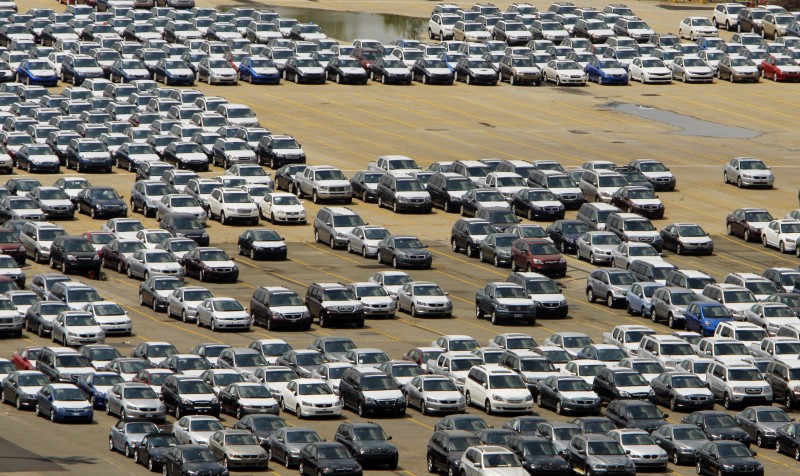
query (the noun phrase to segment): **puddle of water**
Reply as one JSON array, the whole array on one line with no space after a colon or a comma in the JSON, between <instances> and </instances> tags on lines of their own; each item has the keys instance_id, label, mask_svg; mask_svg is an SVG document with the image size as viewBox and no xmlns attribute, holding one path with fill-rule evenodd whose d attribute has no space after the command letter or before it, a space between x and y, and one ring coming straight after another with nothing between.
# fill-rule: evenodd
<instances>
[{"instance_id":1,"label":"puddle of water","mask_svg":"<svg viewBox=\"0 0 800 476\"><path fill-rule=\"evenodd\" d=\"M674 112L637 104L613 102L600 106L603 108L618 111L680 128L680 131L673 132L674 134L717 138L748 139L759 137L764 132L741 127L725 125L692 117Z\"/></svg>"},{"instance_id":2,"label":"puddle of water","mask_svg":"<svg viewBox=\"0 0 800 476\"><path fill-rule=\"evenodd\" d=\"M313 22L321 26L328 36L347 43L356 38L365 38L378 40L384 44L400 39L418 39L427 32L427 19L409 17L400 15L360 12L349 12L333 11L309 8L275 6L265 5L259 2L243 1L233 5L220 6L220 10L226 10L235 6L248 5L272 9L283 17L294 18L303 23Z\"/></svg>"}]
</instances>

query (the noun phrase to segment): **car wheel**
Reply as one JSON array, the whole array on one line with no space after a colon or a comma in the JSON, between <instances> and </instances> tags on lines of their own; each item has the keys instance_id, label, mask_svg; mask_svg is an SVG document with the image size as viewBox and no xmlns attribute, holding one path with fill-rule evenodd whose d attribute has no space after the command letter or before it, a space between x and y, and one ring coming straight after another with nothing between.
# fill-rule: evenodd
<instances>
[{"instance_id":1,"label":"car wheel","mask_svg":"<svg viewBox=\"0 0 800 476\"><path fill-rule=\"evenodd\" d=\"M357 412L360 417L362 417L362 418L366 416L366 411L363 406L363 403L359 403L357 408Z\"/></svg>"},{"instance_id":2,"label":"car wheel","mask_svg":"<svg viewBox=\"0 0 800 476\"><path fill-rule=\"evenodd\" d=\"M366 259L368 256L367 252L366 247L362 247L361 252L362 257Z\"/></svg>"},{"instance_id":3,"label":"car wheel","mask_svg":"<svg viewBox=\"0 0 800 476\"><path fill-rule=\"evenodd\" d=\"M484 318L484 314L480 307L477 304L476 306L476 318L478 319L482 319Z\"/></svg>"},{"instance_id":4,"label":"car wheel","mask_svg":"<svg viewBox=\"0 0 800 476\"><path fill-rule=\"evenodd\" d=\"M392 267L396 269L400 266L399 265L398 261L396 257L393 257L392 260Z\"/></svg>"},{"instance_id":5,"label":"car wheel","mask_svg":"<svg viewBox=\"0 0 800 476\"><path fill-rule=\"evenodd\" d=\"M329 240L329 246L331 249L335 249L336 248L335 239L332 235Z\"/></svg>"},{"instance_id":6,"label":"car wheel","mask_svg":"<svg viewBox=\"0 0 800 476\"><path fill-rule=\"evenodd\" d=\"M108 443L108 449L113 452L115 450L112 438L110 437L109 436ZM38 409L37 410L38 412Z\"/></svg>"},{"instance_id":7,"label":"car wheel","mask_svg":"<svg viewBox=\"0 0 800 476\"><path fill-rule=\"evenodd\" d=\"M739 188L743 188L743 183L741 177L738 177L737 180L737 187Z\"/></svg>"},{"instance_id":8,"label":"car wheel","mask_svg":"<svg viewBox=\"0 0 800 476\"><path fill-rule=\"evenodd\" d=\"M697 475L701 475L703 474L702 465L700 461L698 460L696 463L695 467L696 473Z\"/></svg>"},{"instance_id":9,"label":"car wheel","mask_svg":"<svg viewBox=\"0 0 800 476\"><path fill-rule=\"evenodd\" d=\"M117 271L118 273L122 273L125 272L125 269L123 261L119 260L117 264Z\"/></svg>"},{"instance_id":10,"label":"car wheel","mask_svg":"<svg viewBox=\"0 0 800 476\"><path fill-rule=\"evenodd\" d=\"M588 302L593 303L596 301L596 297L594 294L592 289L588 287L587 292L587 298Z\"/></svg>"},{"instance_id":11,"label":"car wheel","mask_svg":"<svg viewBox=\"0 0 800 476\"><path fill-rule=\"evenodd\" d=\"M750 237L750 231L748 230L746 230L743 235L744 241L749 242L750 242L751 235Z\"/></svg>"},{"instance_id":12,"label":"car wheel","mask_svg":"<svg viewBox=\"0 0 800 476\"><path fill-rule=\"evenodd\" d=\"M410 313L412 317L418 317L417 311L416 310L415 305L412 304L411 308L410 309Z\"/></svg>"},{"instance_id":13,"label":"car wheel","mask_svg":"<svg viewBox=\"0 0 800 476\"><path fill-rule=\"evenodd\" d=\"M56 422L56 419L55 412L52 408L49 413L49 417L51 422Z\"/></svg>"},{"instance_id":14,"label":"car wheel","mask_svg":"<svg viewBox=\"0 0 800 476\"><path fill-rule=\"evenodd\" d=\"M787 409L791 410L794 405L794 402L790 393L786 392L785 398L784 401L784 405Z\"/></svg>"},{"instance_id":15,"label":"car wheel","mask_svg":"<svg viewBox=\"0 0 800 476\"><path fill-rule=\"evenodd\" d=\"M798 446L795 450L794 454L795 460L800 461L800 446Z\"/></svg>"},{"instance_id":16,"label":"car wheel","mask_svg":"<svg viewBox=\"0 0 800 476\"><path fill-rule=\"evenodd\" d=\"M218 330L216 323L216 321L213 317L210 321L210 328L212 331L213 332L217 332ZM198 320L199 322L199 317Z\"/></svg>"},{"instance_id":17,"label":"car wheel","mask_svg":"<svg viewBox=\"0 0 800 476\"><path fill-rule=\"evenodd\" d=\"M678 465L679 461L679 455L677 451L675 450L673 450L671 456L672 463L675 465Z\"/></svg>"},{"instance_id":18,"label":"car wheel","mask_svg":"<svg viewBox=\"0 0 800 476\"><path fill-rule=\"evenodd\" d=\"M562 415L563 413L563 409L561 401L557 401L559 402L556 402L555 410L558 415Z\"/></svg>"},{"instance_id":19,"label":"car wheel","mask_svg":"<svg viewBox=\"0 0 800 476\"><path fill-rule=\"evenodd\" d=\"M671 312L668 316L668 325L671 329L675 329L676 327L676 323L674 317L674 316ZM654 313L653 313L654 315L656 314Z\"/></svg>"},{"instance_id":20,"label":"car wheel","mask_svg":"<svg viewBox=\"0 0 800 476\"><path fill-rule=\"evenodd\" d=\"M756 437L756 445L759 447L764 447L764 443L763 438L761 433L758 433Z\"/></svg>"},{"instance_id":21,"label":"car wheel","mask_svg":"<svg viewBox=\"0 0 800 476\"><path fill-rule=\"evenodd\" d=\"M201 269L198 274L198 280L202 282L206 280L205 273L205 271Z\"/></svg>"},{"instance_id":22,"label":"car wheel","mask_svg":"<svg viewBox=\"0 0 800 476\"><path fill-rule=\"evenodd\" d=\"M465 252L466 250L466 255L469 257L473 257L474 255L474 251L471 244L467 244L466 247Z\"/></svg>"},{"instance_id":23,"label":"car wheel","mask_svg":"<svg viewBox=\"0 0 800 476\"><path fill-rule=\"evenodd\" d=\"M606 303L609 308L613 308L614 306L614 299L612 294L610 293L609 293L606 298Z\"/></svg>"},{"instance_id":24,"label":"car wheel","mask_svg":"<svg viewBox=\"0 0 800 476\"><path fill-rule=\"evenodd\" d=\"M455 239L454 239L452 240L451 241L451 247L452 251L457 252L459 252L459 248L460 249ZM462 209L463 211L463 208Z\"/></svg>"},{"instance_id":25,"label":"car wheel","mask_svg":"<svg viewBox=\"0 0 800 476\"><path fill-rule=\"evenodd\" d=\"M472 404L471 395L469 391L466 391L465 394L465 401L466 407L470 407Z\"/></svg>"},{"instance_id":26,"label":"car wheel","mask_svg":"<svg viewBox=\"0 0 800 476\"><path fill-rule=\"evenodd\" d=\"M124 448L124 453L125 457L130 458L134 457L133 456L133 453L130 447L130 445L126 444Z\"/></svg>"},{"instance_id":27,"label":"car wheel","mask_svg":"<svg viewBox=\"0 0 800 476\"><path fill-rule=\"evenodd\" d=\"M779 250L781 253L785 253L786 252L785 247L785 245L783 241L782 240L779 244Z\"/></svg>"},{"instance_id":28,"label":"car wheel","mask_svg":"<svg viewBox=\"0 0 800 476\"><path fill-rule=\"evenodd\" d=\"M323 328L327 327L327 322L326 318L325 313L323 310L320 314L319 319L319 324L321 328Z\"/></svg>"},{"instance_id":29,"label":"car wheel","mask_svg":"<svg viewBox=\"0 0 800 476\"><path fill-rule=\"evenodd\" d=\"M729 395L726 393L723 397L723 405L725 409L730 410L733 408L732 402Z\"/></svg>"},{"instance_id":30,"label":"car wheel","mask_svg":"<svg viewBox=\"0 0 800 476\"><path fill-rule=\"evenodd\" d=\"M498 257L495 255L493 262L493 265L496 267L500 267L500 263Z\"/></svg>"}]
</instances>

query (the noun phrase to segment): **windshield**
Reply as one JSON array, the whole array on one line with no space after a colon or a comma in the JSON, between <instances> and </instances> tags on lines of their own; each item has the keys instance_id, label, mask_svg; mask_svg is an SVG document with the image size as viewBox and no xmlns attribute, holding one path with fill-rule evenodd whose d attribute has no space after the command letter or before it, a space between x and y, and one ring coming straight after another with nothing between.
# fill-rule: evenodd
<instances>
[{"instance_id":1,"label":"windshield","mask_svg":"<svg viewBox=\"0 0 800 476\"><path fill-rule=\"evenodd\" d=\"M743 445L721 445L716 447L720 457L752 457L753 455L747 447Z\"/></svg>"},{"instance_id":2,"label":"windshield","mask_svg":"<svg viewBox=\"0 0 800 476\"><path fill-rule=\"evenodd\" d=\"M297 295L293 293L280 293L271 295L269 302L271 306L300 306L304 305L302 299Z\"/></svg>"},{"instance_id":3,"label":"windshield","mask_svg":"<svg viewBox=\"0 0 800 476\"><path fill-rule=\"evenodd\" d=\"M753 381L755 382L764 380L761 372L757 369L753 368L751 369L729 369L729 380L734 381ZM740 354L733 354L736 355L742 355Z\"/></svg>"},{"instance_id":4,"label":"windshield","mask_svg":"<svg viewBox=\"0 0 800 476\"><path fill-rule=\"evenodd\" d=\"M329 386L323 383L310 383L308 384L302 384L298 385L298 395L332 395L333 393ZM366 391L366 384L364 388Z\"/></svg>"},{"instance_id":5,"label":"windshield","mask_svg":"<svg viewBox=\"0 0 800 476\"><path fill-rule=\"evenodd\" d=\"M767 281L749 281L745 283L745 287L754 294L771 294L777 292L775 285L771 282ZM754 300L752 298L748 301L741 301L744 302L751 302ZM725 292L726 298L727 298L729 292Z\"/></svg>"},{"instance_id":6,"label":"windshield","mask_svg":"<svg viewBox=\"0 0 800 476\"><path fill-rule=\"evenodd\" d=\"M315 431L311 430L295 430L286 432L286 439L287 443L312 443L321 441L319 435Z\"/></svg>"},{"instance_id":7,"label":"windshield","mask_svg":"<svg viewBox=\"0 0 800 476\"><path fill-rule=\"evenodd\" d=\"M800 354L800 343L794 342L775 342L775 354L777 355L796 354L794 355Z\"/></svg>"},{"instance_id":8,"label":"windshield","mask_svg":"<svg viewBox=\"0 0 800 476\"><path fill-rule=\"evenodd\" d=\"M559 380L557 384L558 390L561 391L571 392L575 391L582 392L587 392L592 390L592 389L587 382L581 379L567 379L565 380ZM591 366L593 367L597 367L597 371L599 372L600 366Z\"/></svg>"},{"instance_id":9,"label":"windshield","mask_svg":"<svg viewBox=\"0 0 800 476\"><path fill-rule=\"evenodd\" d=\"M364 223L360 216L356 215L335 215L333 218L333 223L335 227L352 227L364 225Z\"/></svg>"},{"instance_id":10,"label":"windshield","mask_svg":"<svg viewBox=\"0 0 800 476\"><path fill-rule=\"evenodd\" d=\"M56 357L56 362L58 367L90 367L89 361L84 356L80 355L61 355Z\"/></svg>"},{"instance_id":11,"label":"windshield","mask_svg":"<svg viewBox=\"0 0 800 476\"><path fill-rule=\"evenodd\" d=\"M617 373L614 378L616 384L621 387L634 386L647 386L648 382L638 373Z\"/></svg>"},{"instance_id":12,"label":"windshield","mask_svg":"<svg viewBox=\"0 0 800 476\"><path fill-rule=\"evenodd\" d=\"M448 379L430 379L424 380L422 386L424 391L434 392L439 391L458 391L458 389L452 381Z\"/></svg>"},{"instance_id":13,"label":"windshield","mask_svg":"<svg viewBox=\"0 0 800 476\"><path fill-rule=\"evenodd\" d=\"M53 401L70 401L85 402L87 401L82 392L77 388L57 388L53 390Z\"/></svg>"},{"instance_id":14,"label":"windshield","mask_svg":"<svg viewBox=\"0 0 800 476\"><path fill-rule=\"evenodd\" d=\"M484 455L484 467L487 468L516 467L522 466L515 454L511 453L490 453Z\"/></svg>"},{"instance_id":15,"label":"windshield","mask_svg":"<svg viewBox=\"0 0 800 476\"><path fill-rule=\"evenodd\" d=\"M756 300L751 292L742 290L743 291L725 291L724 296L725 302L729 304L734 303L746 303L755 302ZM776 292L773 288L770 292Z\"/></svg>"},{"instance_id":16,"label":"windshield","mask_svg":"<svg viewBox=\"0 0 800 476\"><path fill-rule=\"evenodd\" d=\"M401 285L412 281L412 279L409 275L401 274L399 275L389 275L384 277L384 285L388 285L392 286Z\"/></svg>"},{"instance_id":17,"label":"windshield","mask_svg":"<svg viewBox=\"0 0 800 476\"><path fill-rule=\"evenodd\" d=\"M450 362L450 369L453 371L465 371L470 370L473 366L482 365L483 361L477 358L459 358L457 359L452 359ZM465 348L460 350L466 350Z\"/></svg>"},{"instance_id":18,"label":"windshield","mask_svg":"<svg viewBox=\"0 0 800 476\"><path fill-rule=\"evenodd\" d=\"M593 441L588 441L588 454L595 455L624 455L625 453L623 449L617 442Z\"/></svg>"},{"instance_id":19,"label":"windshield","mask_svg":"<svg viewBox=\"0 0 800 476\"><path fill-rule=\"evenodd\" d=\"M124 389L123 394L123 398L128 399L157 399L158 397L156 393L149 387L136 387L132 388L128 388Z\"/></svg>"},{"instance_id":20,"label":"windshield","mask_svg":"<svg viewBox=\"0 0 800 476\"><path fill-rule=\"evenodd\" d=\"M636 282L636 277L630 273L609 273L608 276L610 284L620 286L630 285Z\"/></svg>"},{"instance_id":21,"label":"windshield","mask_svg":"<svg viewBox=\"0 0 800 476\"><path fill-rule=\"evenodd\" d=\"M494 389L517 389L526 388L524 381L517 375L491 375L489 378L490 387Z\"/></svg>"},{"instance_id":22,"label":"windshield","mask_svg":"<svg viewBox=\"0 0 800 476\"><path fill-rule=\"evenodd\" d=\"M263 378L265 382L274 383L285 382L289 382L297 378L297 374L293 371L289 370L282 370L278 371L268 371L263 374Z\"/></svg>"}]
</instances>

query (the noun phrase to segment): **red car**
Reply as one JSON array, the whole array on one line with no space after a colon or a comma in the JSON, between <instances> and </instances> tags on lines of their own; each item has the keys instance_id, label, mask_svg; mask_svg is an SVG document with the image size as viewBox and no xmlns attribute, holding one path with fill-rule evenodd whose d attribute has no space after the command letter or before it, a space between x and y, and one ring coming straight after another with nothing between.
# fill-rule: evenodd
<instances>
[{"instance_id":1,"label":"red car","mask_svg":"<svg viewBox=\"0 0 800 476\"><path fill-rule=\"evenodd\" d=\"M428 360L435 359L445 351L443 349L436 347L419 347L410 350L402 356L402 360L415 362L424 369L426 369Z\"/></svg>"},{"instance_id":2,"label":"red car","mask_svg":"<svg viewBox=\"0 0 800 476\"><path fill-rule=\"evenodd\" d=\"M761 64L762 77L772 79L775 81L793 81L800 80L800 67L791 57L784 55L769 55Z\"/></svg>"},{"instance_id":3,"label":"red car","mask_svg":"<svg viewBox=\"0 0 800 476\"><path fill-rule=\"evenodd\" d=\"M26 254L25 249L15 232L13 230L5 228L0 228L0 253L8 255L13 257L21 267L25 265L26 259Z\"/></svg>"},{"instance_id":4,"label":"red car","mask_svg":"<svg viewBox=\"0 0 800 476\"><path fill-rule=\"evenodd\" d=\"M366 70L370 70L374 61L382 56L382 52L377 49L371 48L356 48L352 56L357 59L362 67L366 69Z\"/></svg>"},{"instance_id":5,"label":"red car","mask_svg":"<svg viewBox=\"0 0 800 476\"><path fill-rule=\"evenodd\" d=\"M99 255L101 255L103 246L109 243L115 238L113 234L109 232L94 231L83 232L82 236L86 238L92 245L95 249Z\"/></svg>"},{"instance_id":6,"label":"red car","mask_svg":"<svg viewBox=\"0 0 800 476\"><path fill-rule=\"evenodd\" d=\"M238 73L242 60L248 56L246 52L240 51L228 51L224 57L231 65Z\"/></svg>"},{"instance_id":7,"label":"red car","mask_svg":"<svg viewBox=\"0 0 800 476\"><path fill-rule=\"evenodd\" d=\"M34 370L39 353L42 349L42 347L32 346L30 347L25 347L21 348L13 354L12 362L17 369L22 370Z\"/></svg>"},{"instance_id":8,"label":"red car","mask_svg":"<svg viewBox=\"0 0 800 476\"><path fill-rule=\"evenodd\" d=\"M551 241L544 239L519 239L514 242L512 246L512 270L516 271L520 270L533 271L562 277L566 275L567 264L566 261Z\"/></svg>"}]
</instances>

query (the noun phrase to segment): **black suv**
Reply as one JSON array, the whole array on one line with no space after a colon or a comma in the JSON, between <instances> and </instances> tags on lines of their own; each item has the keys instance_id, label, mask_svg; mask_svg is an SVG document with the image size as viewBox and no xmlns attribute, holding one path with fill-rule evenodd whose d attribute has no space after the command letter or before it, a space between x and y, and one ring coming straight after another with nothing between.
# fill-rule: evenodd
<instances>
[{"instance_id":1,"label":"black suv","mask_svg":"<svg viewBox=\"0 0 800 476\"><path fill-rule=\"evenodd\" d=\"M364 417L369 413L391 413L401 418L405 413L406 407L406 401L402 392L398 389L395 381L392 377L377 369L365 367L353 367L345 370L340 381L340 396L345 406L356 410L360 416Z\"/></svg>"},{"instance_id":2,"label":"black suv","mask_svg":"<svg viewBox=\"0 0 800 476\"><path fill-rule=\"evenodd\" d=\"M364 308L360 301L343 285L336 283L312 283L307 290L305 304L313 318L318 318L320 327L327 327L334 324L354 323L358 327L364 327Z\"/></svg>"},{"instance_id":3,"label":"black suv","mask_svg":"<svg viewBox=\"0 0 800 476\"><path fill-rule=\"evenodd\" d=\"M269 331L279 327L291 327L296 329L309 330L312 323L312 317L302 299L296 292L284 287L259 287L254 292L250 301L250 314L255 325L264 325Z\"/></svg>"},{"instance_id":4,"label":"black suv","mask_svg":"<svg viewBox=\"0 0 800 476\"><path fill-rule=\"evenodd\" d=\"M56 238L51 245L49 262L51 268L60 268L62 273L67 274L70 272L87 272L91 277L100 278L100 273L101 261L97 253L89 240L83 237L62 236Z\"/></svg>"},{"instance_id":5,"label":"black suv","mask_svg":"<svg viewBox=\"0 0 800 476\"><path fill-rule=\"evenodd\" d=\"M397 469L399 455L396 446L388 441L392 438L387 436L380 425L373 423L366 423L346 422L339 426L334 437L334 441L343 444L358 463L363 467L386 466L391 470Z\"/></svg>"},{"instance_id":6,"label":"black suv","mask_svg":"<svg viewBox=\"0 0 800 476\"><path fill-rule=\"evenodd\" d=\"M202 378L183 375L169 375L162 385L162 399L168 411L173 410L177 420L188 414L209 414L219 418L220 412L220 406L212 388Z\"/></svg>"},{"instance_id":7,"label":"black suv","mask_svg":"<svg viewBox=\"0 0 800 476\"><path fill-rule=\"evenodd\" d=\"M429 192L433 206L437 206L448 212L459 210L461 205L461 196L467 191L478 187L468 178L458 174L452 173L437 173L430 177L427 186L427 191Z\"/></svg>"}]
</instances>

